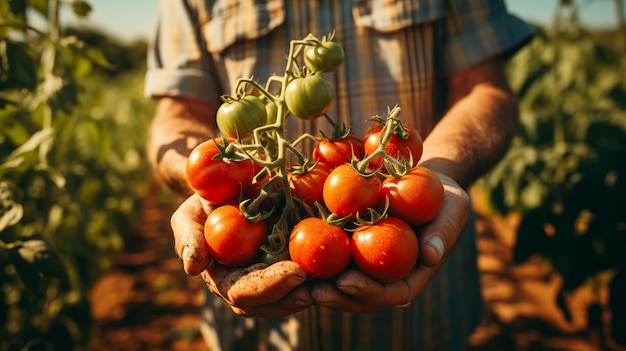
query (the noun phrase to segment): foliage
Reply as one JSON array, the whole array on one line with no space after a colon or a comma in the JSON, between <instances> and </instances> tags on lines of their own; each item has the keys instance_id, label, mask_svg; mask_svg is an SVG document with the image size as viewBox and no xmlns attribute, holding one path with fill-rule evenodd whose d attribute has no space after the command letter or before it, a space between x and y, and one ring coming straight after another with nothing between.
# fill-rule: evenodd
<instances>
[{"instance_id":1,"label":"foliage","mask_svg":"<svg viewBox=\"0 0 626 351\"><path fill-rule=\"evenodd\" d=\"M626 192L626 67L626 33L618 31L602 33L589 33L574 25L557 21L552 29L537 28L537 37L511 61L509 68L509 77L520 98L522 118L521 128L511 150L502 162L483 179L482 185L490 191L492 203L500 213L516 211L523 213L514 253L515 262L522 262L536 255L544 258L552 270L563 277L563 285L557 300L566 314L565 299L567 293L607 272L621 282L626 271L626 257L621 251L626 245L626 206L622 203ZM626 293L625 284L613 284L611 296L613 302ZM612 311L614 316L626 314L626 309Z\"/></svg>"},{"instance_id":2,"label":"foliage","mask_svg":"<svg viewBox=\"0 0 626 351\"><path fill-rule=\"evenodd\" d=\"M144 147L146 128L153 107L141 94L141 71L111 78L113 67L100 49L89 45L74 35L63 35L58 20L60 0L13 0L0 3L0 320L5 327L0 330L0 350L21 349L40 349L69 350L88 343L89 317L88 292L97 276L111 265L112 253L122 247L124 237L134 229L142 197L149 189ZM78 16L86 16L92 8L85 1L62 2L72 7ZM48 26L45 31L31 26L33 16L43 17ZM95 74L103 69L110 71L107 76Z\"/></svg>"}]
</instances>

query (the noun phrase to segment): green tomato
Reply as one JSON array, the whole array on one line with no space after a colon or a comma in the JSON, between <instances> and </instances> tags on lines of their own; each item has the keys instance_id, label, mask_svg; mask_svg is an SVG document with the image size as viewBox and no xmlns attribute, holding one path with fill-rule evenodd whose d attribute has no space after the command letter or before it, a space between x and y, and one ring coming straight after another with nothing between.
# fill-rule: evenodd
<instances>
[{"instance_id":1,"label":"green tomato","mask_svg":"<svg viewBox=\"0 0 626 351\"><path fill-rule=\"evenodd\" d=\"M338 70L343 64L345 57L344 50L338 43L331 41L323 41L316 45L310 46L307 47L304 52L304 61L307 68L314 72L330 72Z\"/></svg>"},{"instance_id":2,"label":"green tomato","mask_svg":"<svg viewBox=\"0 0 626 351\"><path fill-rule=\"evenodd\" d=\"M239 99L226 99L222 105L218 109L216 116L216 120L218 127L222 134L229 138L235 139L238 137L242 140L248 140L252 138L255 129L266 124L267 118L267 114L265 105L259 97L252 95L247 95Z\"/></svg>"},{"instance_id":3,"label":"green tomato","mask_svg":"<svg viewBox=\"0 0 626 351\"><path fill-rule=\"evenodd\" d=\"M267 124L271 124L276 123L278 115L278 106L272 101L268 101L265 103L265 107L267 114Z\"/></svg>"},{"instance_id":4,"label":"green tomato","mask_svg":"<svg viewBox=\"0 0 626 351\"><path fill-rule=\"evenodd\" d=\"M313 120L325 114L330 107L333 100L333 95L329 84L319 75L312 75L293 79L287 86L285 92L285 102L287 107L290 112L299 118L307 120Z\"/></svg>"}]
</instances>

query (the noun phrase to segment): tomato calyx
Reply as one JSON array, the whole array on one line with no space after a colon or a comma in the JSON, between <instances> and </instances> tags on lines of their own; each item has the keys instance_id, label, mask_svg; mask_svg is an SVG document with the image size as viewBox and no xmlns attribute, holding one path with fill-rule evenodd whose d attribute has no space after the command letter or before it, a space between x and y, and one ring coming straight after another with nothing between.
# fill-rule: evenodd
<instances>
[{"instance_id":1,"label":"tomato calyx","mask_svg":"<svg viewBox=\"0 0 626 351\"><path fill-rule=\"evenodd\" d=\"M227 136L222 135L220 139L221 139L222 143L217 142L218 138L212 140L219 152L211 159L215 160L219 160L228 163L232 161L242 161L250 158L246 153L242 153L241 150L237 150L237 145L233 140L226 137Z\"/></svg>"},{"instance_id":2,"label":"tomato calyx","mask_svg":"<svg viewBox=\"0 0 626 351\"><path fill-rule=\"evenodd\" d=\"M394 136L398 137L402 140L406 140L411 136L402 123L398 116L401 110L400 106L396 106L388 111L388 115L386 120L379 116L373 116L368 120L373 121L382 126L380 133L380 142L374 151L355 164L356 169L363 172L369 168L374 161L382 157L383 161L381 165L375 169L384 176L400 177L410 171L415 163L413 156L409 151L408 158L402 157L399 155L391 155L386 152L386 148Z\"/></svg>"},{"instance_id":3,"label":"tomato calyx","mask_svg":"<svg viewBox=\"0 0 626 351\"><path fill-rule=\"evenodd\" d=\"M387 218L388 217L389 201L388 197L385 197L385 201L383 202L383 206L381 210L377 210L373 208L368 208L367 214L365 216L361 216L360 213L357 213L356 218L354 222L355 228L374 225L379 222Z\"/></svg>"}]
</instances>

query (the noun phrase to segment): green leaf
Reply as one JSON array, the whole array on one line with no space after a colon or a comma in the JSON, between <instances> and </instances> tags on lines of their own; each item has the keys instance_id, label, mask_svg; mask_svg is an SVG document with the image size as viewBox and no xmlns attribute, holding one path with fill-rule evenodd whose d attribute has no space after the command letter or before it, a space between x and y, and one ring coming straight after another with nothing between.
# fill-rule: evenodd
<instances>
[{"instance_id":1,"label":"green leaf","mask_svg":"<svg viewBox=\"0 0 626 351\"><path fill-rule=\"evenodd\" d=\"M88 16L92 11L92 7L90 4L85 1L79 0L74 0L71 5L74 12L77 16L78 17L82 19L87 18Z\"/></svg>"},{"instance_id":2,"label":"green leaf","mask_svg":"<svg viewBox=\"0 0 626 351\"><path fill-rule=\"evenodd\" d=\"M28 0L28 2L29 6L33 8L35 10L45 18L47 18L48 14L48 4L49 0Z\"/></svg>"},{"instance_id":3,"label":"green leaf","mask_svg":"<svg viewBox=\"0 0 626 351\"><path fill-rule=\"evenodd\" d=\"M35 55L33 51L27 44L13 41L3 38L0 42L0 90L11 89L24 89L32 90L36 88L38 83L37 76L37 69L38 65L35 59Z\"/></svg>"},{"instance_id":4,"label":"green leaf","mask_svg":"<svg viewBox=\"0 0 626 351\"><path fill-rule=\"evenodd\" d=\"M6 228L16 224L22 219L24 211L22 204L16 202L15 189L7 182L0 181L0 233Z\"/></svg>"},{"instance_id":5,"label":"green leaf","mask_svg":"<svg viewBox=\"0 0 626 351\"><path fill-rule=\"evenodd\" d=\"M7 160L12 160L25 153L32 151L36 149L43 143L47 141L52 139L54 135L54 130L51 128L46 128L37 132L30 137L25 143L21 145L17 148L8 156Z\"/></svg>"},{"instance_id":6,"label":"green leaf","mask_svg":"<svg viewBox=\"0 0 626 351\"><path fill-rule=\"evenodd\" d=\"M8 255L15 267L18 276L27 288L33 291L38 291L42 286L44 280L50 278L57 278L64 283L68 281L67 271L59 254L41 235L34 235L15 242L8 247Z\"/></svg>"},{"instance_id":7,"label":"green leaf","mask_svg":"<svg viewBox=\"0 0 626 351\"><path fill-rule=\"evenodd\" d=\"M11 14L14 16L23 18L25 17L27 1L25 0L9 0L9 5Z\"/></svg>"}]
</instances>

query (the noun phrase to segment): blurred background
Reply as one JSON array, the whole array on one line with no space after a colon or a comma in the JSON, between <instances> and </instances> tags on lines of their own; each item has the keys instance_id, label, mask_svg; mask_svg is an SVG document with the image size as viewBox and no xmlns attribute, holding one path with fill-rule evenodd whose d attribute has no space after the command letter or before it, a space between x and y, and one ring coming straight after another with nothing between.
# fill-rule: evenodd
<instances>
[{"instance_id":1,"label":"blurred background","mask_svg":"<svg viewBox=\"0 0 626 351\"><path fill-rule=\"evenodd\" d=\"M204 350L198 331L202 281L185 276L174 253L168 218L176 201L151 179L144 151L147 129L155 104L142 96L146 46L156 15L157 0L9 0L0 2L0 325L0 350ZM507 157L492 171L470 190L478 212L479 247L486 315L471 341L473 350L626 350L626 213L626 28L624 0L507 0L508 9L535 25L538 36L508 63L508 74L521 102L522 126Z\"/></svg>"}]
</instances>

